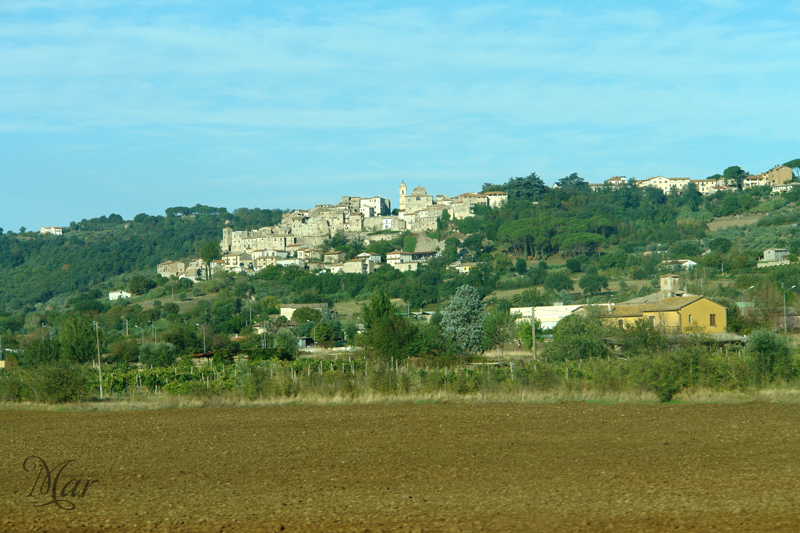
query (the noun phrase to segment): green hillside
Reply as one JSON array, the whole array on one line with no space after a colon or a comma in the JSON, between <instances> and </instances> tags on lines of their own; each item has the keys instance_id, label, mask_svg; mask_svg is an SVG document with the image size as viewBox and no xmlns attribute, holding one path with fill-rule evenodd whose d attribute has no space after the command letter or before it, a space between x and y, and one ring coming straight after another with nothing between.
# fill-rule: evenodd
<instances>
[{"instance_id":1,"label":"green hillside","mask_svg":"<svg viewBox=\"0 0 800 533\"><path fill-rule=\"evenodd\" d=\"M602 187L594 191L575 173L549 188L534 174L498 184L485 184L483 190L505 190L510 200L500 208L477 206L473 218L440 221L439 228L427 236L439 239L441 255L409 273L385 267L369 275L318 273L289 268L269 267L253 275L220 273L208 282L168 280L155 275L155 266L165 260L197 258L203 244L220 239L222 228L230 224L236 231L278 224L282 210L239 209L234 211L204 206L170 208L163 216L138 215L128 222L115 215L73 223L62 237L10 232L0 235L0 338L6 347L21 347L37 361L68 356L77 361L92 358L90 322L96 321L101 328L108 361L166 361L207 348L226 353L239 350L287 355L294 340L280 340L283 330L275 319L280 304L325 302L333 312L301 314L290 336L312 336L321 343L334 344L352 340L362 305L380 295L403 311L442 310L462 286L471 286L492 311L508 316L509 307L566 303L622 301L657 290L658 276L668 270L658 264L670 259L691 259L699 266L682 276L691 291L713 297L729 308L729 330L745 331L774 314L784 286L800 285L800 271L795 264L756 271L755 264L765 247L789 248L795 260L800 247L798 229L800 190L773 197L769 187L727 191L704 197L691 185L681 196L631 185L618 188ZM424 357L452 352L435 330L398 323L392 338L406 338L402 353ZM326 248L343 250L349 258L365 250L385 254L393 249L415 246L415 236L397 233L392 240L365 245L338 233L324 244ZM743 321L734 302L752 286L751 298L764 302L762 316ZM134 301L108 302L107 293L115 289L134 289ZM475 264L469 274L459 274L449 266L456 261ZM252 336L251 322L269 324L263 336ZM231 336L244 335L248 342L232 344Z\"/></svg>"}]
</instances>

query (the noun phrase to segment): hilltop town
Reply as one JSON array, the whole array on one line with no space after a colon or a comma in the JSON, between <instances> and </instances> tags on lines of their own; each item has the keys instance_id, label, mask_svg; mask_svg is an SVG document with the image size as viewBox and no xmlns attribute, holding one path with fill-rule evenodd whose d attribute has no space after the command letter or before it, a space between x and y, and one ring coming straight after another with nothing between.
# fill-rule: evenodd
<instances>
[{"instance_id":1,"label":"hilltop town","mask_svg":"<svg viewBox=\"0 0 800 533\"><path fill-rule=\"evenodd\" d=\"M333 272L369 274L383 263L401 271L416 270L418 265L435 256L444 247L442 242L426 236L438 228L442 220L459 220L474 216L475 206L500 207L508 200L508 193L501 190L463 193L453 197L429 194L425 187L419 185L409 192L405 182L401 182L398 192L398 207L393 210L390 199L378 197L343 196L338 204L320 204L308 210L296 210L284 214L279 224L251 230L234 231L231 227L223 228L220 244L220 258L212 262L210 271L248 272L255 273L269 266L290 266ZM657 176L639 180L615 176L600 184L586 184L591 191L614 190L627 186L658 189L665 194L682 194L691 188L704 196L756 187L772 186L772 194L788 193L794 186L792 169L784 165L778 165L758 175L718 176L705 179ZM324 250L325 241L340 233L347 240L360 239L365 246L377 241L391 241L405 231L417 235L415 250L394 250L383 257L379 254L366 252L346 261L344 252ZM203 279L206 265L201 258L186 262L171 260L158 265L157 272L164 277L187 277L194 280ZM42 233L50 233L59 228L42 228ZM558 181L553 187L560 188Z\"/></svg>"},{"instance_id":2,"label":"hilltop town","mask_svg":"<svg viewBox=\"0 0 800 533\"><path fill-rule=\"evenodd\" d=\"M508 194L501 191L460 194L454 197L429 194L424 186L416 186L409 195L407 186L403 181L399 187L398 208L393 210L389 198L344 196L338 204L320 204L309 210L297 210L284 214L279 224L252 230L235 231L230 227L224 227L220 244L221 258L212 263L211 272L222 270L233 272L256 272L268 266L291 266L320 269L332 272L371 273L383 260L381 254L363 253L347 262L343 252L321 250L326 240L340 233L349 240L362 238L364 246L376 241L393 239L403 232L418 234L417 245L413 251L396 250L386 255L386 264L403 271L416 269L417 265L435 256L441 247L440 241L426 237L425 233L435 231L440 220L458 220L473 216L475 206L499 207L507 201ZM158 265L158 273L166 277L175 276L202 279L205 266L201 258L190 262L168 261Z\"/></svg>"}]
</instances>

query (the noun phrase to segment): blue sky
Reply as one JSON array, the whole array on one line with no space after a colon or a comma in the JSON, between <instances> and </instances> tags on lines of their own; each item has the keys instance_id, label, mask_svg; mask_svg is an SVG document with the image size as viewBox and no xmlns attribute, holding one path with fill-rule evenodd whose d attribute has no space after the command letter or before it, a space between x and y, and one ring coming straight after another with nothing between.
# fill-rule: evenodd
<instances>
[{"instance_id":1,"label":"blue sky","mask_svg":"<svg viewBox=\"0 0 800 533\"><path fill-rule=\"evenodd\" d=\"M343 195L388 197L396 207L398 182L426 186L431 193L453 195L535 172L549 184L573 172L594 183L615 175L641 178L658 175L704 178L735 164L755 174L800 156L800 8L797 2L691 1L661 2L313 2L309 3L86 0L5 0L0 3L0 228L16 231L117 213L128 219L139 213L162 214L168 206L202 204L227 207L296 208L337 201Z\"/></svg>"}]
</instances>

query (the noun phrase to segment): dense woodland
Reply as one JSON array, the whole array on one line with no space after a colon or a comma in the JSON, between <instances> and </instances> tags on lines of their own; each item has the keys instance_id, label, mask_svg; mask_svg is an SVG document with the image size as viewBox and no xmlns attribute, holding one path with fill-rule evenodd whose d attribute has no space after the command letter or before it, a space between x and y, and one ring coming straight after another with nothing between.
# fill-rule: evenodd
<instances>
[{"instance_id":1,"label":"dense woodland","mask_svg":"<svg viewBox=\"0 0 800 533\"><path fill-rule=\"evenodd\" d=\"M252 275L220 273L208 281L168 280L154 274L161 261L199 257L203 246L218 242L223 226L241 230L278 224L283 210L239 209L234 211L206 206L169 208L163 216L138 215L128 222L116 214L70 224L61 237L21 231L0 233L0 343L15 351L21 369L43 365L85 363L95 358L99 338L107 364L172 365L181 356L210 350L223 362L244 351L251 360L295 358L297 337L309 336L325 346L348 343L379 357L412 357L444 364L464 363L484 350L517 339L529 346L531 333L516 329L507 310L511 307L587 301L620 301L657 290L661 260L693 259L699 266L683 277L692 291L709 295L729 308L729 330L744 332L775 326L783 288L800 284L800 269L793 265L756 272L755 262L766 247L787 247L795 258L800 248L798 229L800 190L771 197L769 187L723 192L704 197L692 186L679 195L631 185L594 191L574 173L549 189L535 173L499 184L484 183L483 190L505 190L510 199L502 208L475 207L475 216L458 221L443 216L438 229L427 236L441 240L441 255L411 273L384 267L369 275L319 273L272 266ZM338 234L325 241L325 248L345 251L350 258L365 250L384 254L400 247L413 252L417 238L408 233L370 244ZM328 302L331 312L303 311L288 325L277 318L279 304ZM718 216L762 214L758 224L709 231L708 223ZM757 312L745 318L734 303L751 286L750 299L760 302ZM437 311L430 324L415 323L400 315L419 309ZM333 311L336 303L359 302L361 313L345 319ZM562 332L549 356L562 360L572 359ZM133 301L108 302L109 290L126 289L136 294ZM456 261L479 263L469 275L460 275L447 266ZM459 331L459 316L470 309L474 318L470 331ZM629 345L659 336L641 330ZM724 175L744 175L740 167L729 167ZM252 334L253 322L265 326L262 335ZM596 347L587 357L607 354L606 348ZM402 299L406 309L396 309L390 299ZM366 335L356 335L358 323L366 326Z\"/></svg>"}]
</instances>

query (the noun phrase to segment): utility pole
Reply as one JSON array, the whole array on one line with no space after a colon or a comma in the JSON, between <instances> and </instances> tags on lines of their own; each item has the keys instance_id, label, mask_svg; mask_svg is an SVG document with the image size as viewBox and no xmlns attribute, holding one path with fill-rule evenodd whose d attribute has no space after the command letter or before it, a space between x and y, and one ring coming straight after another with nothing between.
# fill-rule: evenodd
<instances>
[{"instance_id":1,"label":"utility pole","mask_svg":"<svg viewBox=\"0 0 800 533\"><path fill-rule=\"evenodd\" d=\"M784 333L788 332L787 331L787 321L786 302L786 292L787 292L797 287L796 286L796 285L785 290L783 294L784 306Z\"/></svg>"},{"instance_id":2,"label":"utility pole","mask_svg":"<svg viewBox=\"0 0 800 533\"><path fill-rule=\"evenodd\" d=\"M206 338L205 327L204 325L196 324L197 327L201 327L203 332L203 352L205 355L206 351Z\"/></svg>"},{"instance_id":3,"label":"utility pole","mask_svg":"<svg viewBox=\"0 0 800 533\"><path fill-rule=\"evenodd\" d=\"M101 357L100 355L99 332L99 324L95 321L96 331L97 351L98 363L99 381L100 395L100 399L102 400L104 396L103 395L102 369Z\"/></svg>"},{"instance_id":4,"label":"utility pole","mask_svg":"<svg viewBox=\"0 0 800 533\"><path fill-rule=\"evenodd\" d=\"M537 361L536 336L535 338L536 333L535 320L535 308L533 305L531 308L531 321L532 341L532 345L533 359Z\"/></svg>"}]
</instances>

